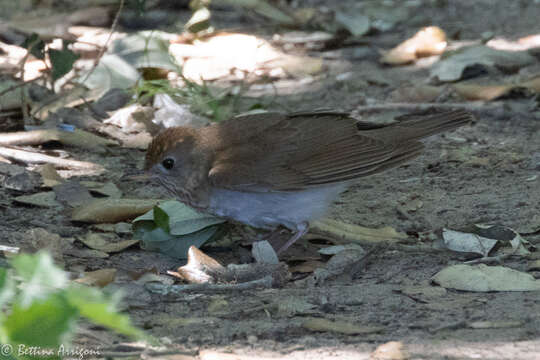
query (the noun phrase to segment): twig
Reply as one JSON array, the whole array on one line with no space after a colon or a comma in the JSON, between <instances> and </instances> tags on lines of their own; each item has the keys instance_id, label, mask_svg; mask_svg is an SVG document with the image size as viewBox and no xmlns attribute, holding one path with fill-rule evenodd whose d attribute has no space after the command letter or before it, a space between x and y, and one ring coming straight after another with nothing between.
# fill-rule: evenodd
<instances>
[{"instance_id":1,"label":"twig","mask_svg":"<svg viewBox=\"0 0 540 360\"><path fill-rule=\"evenodd\" d=\"M464 264L472 264L487 263L491 263L495 262L498 263L502 263L502 261L509 258L513 256L518 256L520 255L513 253L509 253L511 254L503 254L495 256L488 257L484 257L464 262Z\"/></svg>"},{"instance_id":2,"label":"twig","mask_svg":"<svg viewBox=\"0 0 540 360\"><path fill-rule=\"evenodd\" d=\"M107 39L95 60L93 65L89 72L86 75L82 81L82 83L84 83L94 71L98 65L100 61L107 49L107 46L111 39L116 29L118 23L119 17L124 5L124 0L120 0L120 4L117 12L114 19Z\"/></svg>"},{"instance_id":3,"label":"twig","mask_svg":"<svg viewBox=\"0 0 540 360\"><path fill-rule=\"evenodd\" d=\"M53 141L57 141L65 145L75 146L87 149L99 149L104 146L117 144L115 141L109 140L85 131L78 129L72 132L58 130L56 129L42 129L40 130L34 130L17 132L1 133L0 131L0 146L31 145L38 145Z\"/></svg>"},{"instance_id":4,"label":"twig","mask_svg":"<svg viewBox=\"0 0 540 360\"><path fill-rule=\"evenodd\" d=\"M56 157L28 151L5 147L0 147L0 155L9 159L13 159L25 163L49 163L67 168L88 169L99 171L104 170L102 166L94 163L74 160L64 159Z\"/></svg>"},{"instance_id":5,"label":"twig","mask_svg":"<svg viewBox=\"0 0 540 360\"><path fill-rule=\"evenodd\" d=\"M272 288L273 278L270 274L260 279L241 283L225 284L209 284L211 283L196 284L176 285L164 286L150 283L146 284L147 289L151 292L163 295L171 295L189 292L218 292L241 291L259 288Z\"/></svg>"},{"instance_id":6,"label":"twig","mask_svg":"<svg viewBox=\"0 0 540 360\"><path fill-rule=\"evenodd\" d=\"M21 73L20 78L24 81L25 66L26 62L31 54L32 48L37 44L37 40L36 40L28 46L28 48L27 52L21 61L20 67L20 71ZM26 123L29 117L28 110L27 105L26 107L27 101L26 93L25 91L21 91L21 108L23 115L23 123Z\"/></svg>"}]
</instances>

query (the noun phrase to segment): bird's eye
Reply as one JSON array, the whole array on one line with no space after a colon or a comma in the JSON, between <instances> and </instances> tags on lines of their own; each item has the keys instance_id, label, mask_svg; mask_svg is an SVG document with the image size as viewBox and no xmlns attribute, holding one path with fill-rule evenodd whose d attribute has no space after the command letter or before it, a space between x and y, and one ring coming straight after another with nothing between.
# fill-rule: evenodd
<instances>
[{"instance_id":1,"label":"bird's eye","mask_svg":"<svg viewBox=\"0 0 540 360\"><path fill-rule=\"evenodd\" d=\"M165 169L170 170L173 168L174 164L174 159L171 158L167 158L162 161L162 165Z\"/></svg>"}]
</instances>

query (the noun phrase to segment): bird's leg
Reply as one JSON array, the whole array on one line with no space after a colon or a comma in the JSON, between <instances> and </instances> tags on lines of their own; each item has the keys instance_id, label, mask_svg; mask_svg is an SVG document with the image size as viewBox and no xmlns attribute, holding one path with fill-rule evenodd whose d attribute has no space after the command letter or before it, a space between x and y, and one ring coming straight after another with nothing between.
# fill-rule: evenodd
<instances>
[{"instance_id":1,"label":"bird's leg","mask_svg":"<svg viewBox=\"0 0 540 360\"><path fill-rule=\"evenodd\" d=\"M293 236L277 251L277 254L280 254L285 251L299 239L305 234L308 232L309 228L309 223L307 222L303 222L299 224L298 223L297 230Z\"/></svg>"}]
</instances>

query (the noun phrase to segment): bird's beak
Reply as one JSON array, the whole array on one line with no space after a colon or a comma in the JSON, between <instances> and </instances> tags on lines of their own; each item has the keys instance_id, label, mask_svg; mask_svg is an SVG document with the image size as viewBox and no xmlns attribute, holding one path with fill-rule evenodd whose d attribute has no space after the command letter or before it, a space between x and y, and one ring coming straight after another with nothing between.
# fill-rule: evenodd
<instances>
[{"instance_id":1,"label":"bird's beak","mask_svg":"<svg viewBox=\"0 0 540 360\"><path fill-rule=\"evenodd\" d=\"M145 172L141 171L131 175L124 175L122 178L122 180L132 181L143 182L147 181L151 179L151 176L149 172L143 171Z\"/></svg>"}]
</instances>

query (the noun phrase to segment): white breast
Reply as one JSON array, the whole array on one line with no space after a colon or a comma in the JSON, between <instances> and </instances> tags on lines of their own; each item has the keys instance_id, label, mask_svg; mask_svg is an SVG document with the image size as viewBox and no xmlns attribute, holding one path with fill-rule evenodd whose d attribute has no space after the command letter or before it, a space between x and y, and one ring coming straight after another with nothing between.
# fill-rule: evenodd
<instances>
[{"instance_id":1,"label":"white breast","mask_svg":"<svg viewBox=\"0 0 540 360\"><path fill-rule=\"evenodd\" d=\"M324 216L329 206L338 195L346 188L346 184L333 184L328 186L305 190L291 192L243 192L217 188L211 190L209 211L215 215L230 218L257 228L273 229L280 225L284 226L294 231L298 230L298 225Z\"/></svg>"}]
</instances>

